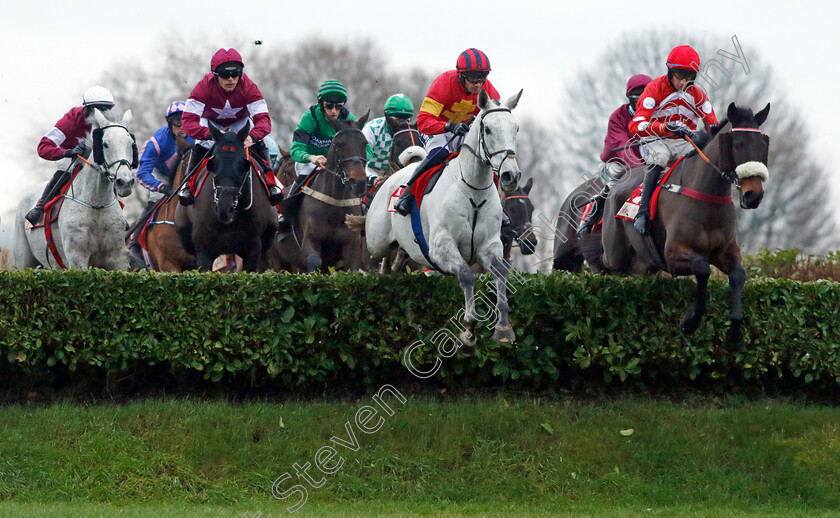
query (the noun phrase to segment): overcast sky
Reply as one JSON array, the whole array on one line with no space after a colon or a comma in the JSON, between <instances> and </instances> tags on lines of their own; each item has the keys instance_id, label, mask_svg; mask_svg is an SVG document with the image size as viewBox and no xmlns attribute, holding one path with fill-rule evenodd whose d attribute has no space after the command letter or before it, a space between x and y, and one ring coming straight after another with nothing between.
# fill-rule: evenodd
<instances>
[{"instance_id":1,"label":"overcast sky","mask_svg":"<svg viewBox=\"0 0 840 518\"><path fill-rule=\"evenodd\" d=\"M418 65L436 73L453 68L456 57L465 48L476 47L486 52L494 68L491 77L504 98L524 87L520 109L550 125L562 111L575 109L560 102L563 84L598 58L618 35L655 29L687 28L701 35L721 35L720 48L734 53L730 38L736 34L743 47L756 48L773 67L790 101L800 107L814 137L812 152L832 176L834 191L840 193L840 176L828 166L840 137L840 109L834 99L840 70L835 58L840 45L837 23L839 9L836 3L768 0L761 2L557 2L532 0L463 2L423 0L417 2L346 0L243 2L207 0L193 4L148 0L141 2L20 2L5 2L0 23L0 45L5 55L0 71L0 160L4 188L0 189L0 214L4 226L10 224L23 191L53 169L47 162L36 172L14 161L17 152L36 153L37 141L23 139L35 129L42 135L71 107L80 104L81 95L106 69L123 61L150 55L160 35L175 30L191 35L219 36L218 47L232 44L224 40L230 33L276 46L296 43L314 35L341 43L369 37L385 49L392 64Z\"/></svg>"}]
</instances>

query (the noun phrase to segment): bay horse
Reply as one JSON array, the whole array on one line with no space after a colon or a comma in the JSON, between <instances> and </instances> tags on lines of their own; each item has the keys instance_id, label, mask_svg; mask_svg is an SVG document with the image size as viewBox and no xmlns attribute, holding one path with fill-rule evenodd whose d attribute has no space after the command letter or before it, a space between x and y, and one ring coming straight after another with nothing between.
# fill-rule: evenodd
<instances>
[{"instance_id":1,"label":"bay horse","mask_svg":"<svg viewBox=\"0 0 840 518\"><path fill-rule=\"evenodd\" d=\"M173 272L181 272L197 268L195 256L187 252L180 240L175 222L175 216L179 203L177 195L172 195L161 200L158 207L150 219L146 233L146 243L149 256L153 269L158 271ZM176 140L180 150L185 151L172 180L173 192L177 193L179 187L183 181L185 170L189 163L191 151L181 147L186 145L186 141L179 136Z\"/></svg>"},{"instance_id":2,"label":"bay horse","mask_svg":"<svg viewBox=\"0 0 840 518\"><path fill-rule=\"evenodd\" d=\"M493 336L495 341L509 343L516 339L509 321L506 288L508 268L502 257L503 249L500 236L502 208L493 175L498 174L500 187L508 193L515 189L521 176L516 160L516 135L518 128L512 114L522 93L510 97L503 106L492 100L483 89L478 96L479 115L466 136L461 153L444 167L435 189L424 196L420 209L419 218L428 248L421 247L413 229L411 217L405 217L389 210L389 203L394 192L409 179L416 166L412 165L394 174L385 182L372 203L365 222L367 245L374 259L383 258L396 246L400 246L418 263L458 277L465 299L465 309L462 321L465 327L460 336L461 342L472 347L475 343L475 327L478 321L474 292L475 275L469 266L479 263L494 276L497 297L495 309L498 317Z\"/></svg>"},{"instance_id":3,"label":"bay horse","mask_svg":"<svg viewBox=\"0 0 840 518\"><path fill-rule=\"evenodd\" d=\"M63 203L57 219L51 226L53 240L59 260L50 252L44 226L32 227L25 218L26 213L34 206L43 190L45 183L38 184L28 191L19 204L15 227L14 252L16 267L20 269L41 266L48 268L80 268L97 267L110 270L129 270L129 253L124 243L125 220L118 198L131 195L134 181L133 169L137 161L137 149L135 140L129 129L132 113L127 110L119 121L115 115L95 109L88 119L92 131L86 136L86 147L93 150L93 163L84 160L84 165L71 182L68 191L59 202ZM51 218L48 210L43 219Z\"/></svg>"},{"instance_id":4,"label":"bay horse","mask_svg":"<svg viewBox=\"0 0 840 518\"><path fill-rule=\"evenodd\" d=\"M269 202L267 192L254 168L254 163L244 145L250 129L248 124L238 132L228 131L224 133L211 124L209 133L215 142L205 172L200 172L199 183L204 177L205 185L199 190L193 205L186 207L179 205L176 211L175 219L179 237L185 250L196 257L196 264L199 270L210 271L215 257L224 254L236 254L242 258L244 271L256 273L264 262L264 256L273 243L278 226L276 209Z\"/></svg>"},{"instance_id":5,"label":"bay horse","mask_svg":"<svg viewBox=\"0 0 840 518\"><path fill-rule=\"evenodd\" d=\"M533 178L529 178L524 186L518 186L514 191L507 193L500 191L501 201L503 208L510 218L510 225L501 227L501 238L503 246L503 258L509 262L512 250L515 241L523 255L530 255L534 253L538 244L538 240L533 230L532 219L534 208L529 195L533 185Z\"/></svg>"},{"instance_id":6,"label":"bay horse","mask_svg":"<svg viewBox=\"0 0 840 518\"><path fill-rule=\"evenodd\" d=\"M734 345L743 341L741 298L745 275L736 238L736 214L731 195L733 184L739 190L741 208L754 209L758 207L764 195L763 183L768 177L767 165L769 138L759 129L768 116L770 105L755 114L749 109L731 103L717 131L702 153L686 158L676 166L660 196L656 216L652 223L650 242L633 229L632 221L614 218L633 188L620 189L606 201L602 240L603 245L602 264L607 272L616 274L649 273L663 270L675 275L694 275L697 281L693 310L684 315L680 326L686 334L694 333L706 312L708 279L713 265L727 275L732 292L731 325L727 333L727 340ZM629 185L639 185L644 170L638 168L630 171Z\"/></svg>"},{"instance_id":7,"label":"bay horse","mask_svg":"<svg viewBox=\"0 0 840 518\"><path fill-rule=\"evenodd\" d=\"M366 159L367 140L361 130L368 118L367 114L357 121L346 120L329 121L336 131L327 154L327 163L308 186L301 188L304 194L294 226L294 233L298 237L304 261L302 266L304 271L311 272L339 265L348 270L364 269L368 263L362 235L344 225L347 215L362 215L361 198L367 190Z\"/></svg>"}]
</instances>

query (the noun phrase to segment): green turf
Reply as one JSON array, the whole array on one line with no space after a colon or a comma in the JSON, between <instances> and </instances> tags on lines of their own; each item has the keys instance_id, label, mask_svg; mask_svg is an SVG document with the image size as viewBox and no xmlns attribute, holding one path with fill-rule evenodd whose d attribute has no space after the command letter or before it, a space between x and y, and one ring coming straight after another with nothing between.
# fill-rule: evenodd
<instances>
[{"instance_id":1,"label":"green turf","mask_svg":"<svg viewBox=\"0 0 840 518\"><path fill-rule=\"evenodd\" d=\"M312 463L319 448L333 445L344 464L335 474L325 475L312 465L308 472L324 486L308 489L308 499L297 515L310 516L677 516L833 516L840 504L840 409L774 400L650 401L638 398L592 401L465 396L445 397L410 397L405 404L386 398L395 411L378 431L365 435L353 421L359 407L375 405L370 398L338 403L232 403L191 401L147 401L124 406L92 406L6 407L0 411L0 516L243 516L260 511L266 516L283 516L296 497L281 501L271 497L272 482L287 471L294 477L280 485L281 492L303 482L295 476L293 464ZM354 431L359 451L350 451L329 441L334 436L348 440L347 421Z\"/></svg>"}]
</instances>

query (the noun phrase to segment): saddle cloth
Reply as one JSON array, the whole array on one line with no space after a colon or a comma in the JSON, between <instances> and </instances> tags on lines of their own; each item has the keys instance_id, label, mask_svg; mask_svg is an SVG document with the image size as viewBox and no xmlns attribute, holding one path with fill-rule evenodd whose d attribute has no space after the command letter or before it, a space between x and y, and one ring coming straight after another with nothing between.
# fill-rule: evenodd
<instances>
[{"instance_id":1,"label":"saddle cloth","mask_svg":"<svg viewBox=\"0 0 840 518\"><path fill-rule=\"evenodd\" d=\"M623 219L633 221L640 207L641 195L643 184L640 184L622 206L615 217L618 219ZM685 157L683 156L678 159L668 170L659 181L652 195L649 208L651 221L655 218L658 205L658 201L659 195L662 189L662 185L666 182L676 167Z\"/></svg>"}]
</instances>

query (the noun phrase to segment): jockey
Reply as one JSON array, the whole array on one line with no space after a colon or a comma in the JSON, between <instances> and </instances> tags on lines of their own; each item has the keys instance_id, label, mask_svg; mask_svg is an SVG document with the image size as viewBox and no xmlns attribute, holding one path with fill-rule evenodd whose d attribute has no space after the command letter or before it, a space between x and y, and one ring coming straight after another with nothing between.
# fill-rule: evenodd
<instances>
[{"instance_id":1,"label":"jockey","mask_svg":"<svg viewBox=\"0 0 840 518\"><path fill-rule=\"evenodd\" d=\"M403 94L395 94L387 99L384 106L384 112L385 116L368 121L362 130L368 142L367 151L367 158L368 162L366 170L369 177L383 176L388 173L389 159L393 138L387 119L396 119L407 122L412 118L414 111L414 107L410 98Z\"/></svg>"},{"instance_id":2,"label":"jockey","mask_svg":"<svg viewBox=\"0 0 840 518\"><path fill-rule=\"evenodd\" d=\"M480 90L484 89L491 99L499 100L499 94L487 78L491 69L489 60L483 52L471 47L460 54L456 63L456 69L445 72L433 81L420 108L417 122L420 133L431 135L425 146L429 154L416 168L395 206L396 211L403 215L409 215L413 198L409 188L426 170L442 162L450 153L459 150L472 118L479 113L477 98Z\"/></svg>"},{"instance_id":3,"label":"jockey","mask_svg":"<svg viewBox=\"0 0 840 518\"><path fill-rule=\"evenodd\" d=\"M295 182L289 188L286 198L294 196L316 168L325 166L327 161L326 155L336 131L329 121L346 120L357 120L355 116L344 107L348 97L346 88L340 81L333 79L327 79L319 88L317 95L318 103L309 107L304 113L294 132L290 151L291 157L295 162L295 168L297 175Z\"/></svg>"},{"instance_id":4,"label":"jockey","mask_svg":"<svg viewBox=\"0 0 840 518\"><path fill-rule=\"evenodd\" d=\"M141 185L150 191L149 201L137 221L143 221L147 218L159 200L172 194L173 190L172 186L175 173L182 157L176 141L180 136L191 148L196 141L191 137L187 137L182 127L182 116L185 106L184 101L174 101L166 108L165 117L167 124L156 131L153 135L143 146L139 154L138 168L135 175ZM138 225L131 237L129 247L140 256L136 240L143 225Z\"/></svg>"},{"instance_id":5,"label":"jockey","mask_svg":"<svg viewBox=\"0 0 840 518\"><path fill-rule=\"evenodd\" d=\"M650 220L649 203L661 173L666 167L692 150L693 146L682 138L687 136L701 146L709 133L696 130L701 120L707 129L718 123L711 104L704 91L693 84L700 66L699 54L691 46L683 45L676 47L670 52L666 62L668 73L650 82L644 90L637 106L635 116L629 124L630 134L640 138L642 143L641 154L646 166L639 210L634 221L634 226L641 235L649 234Z\"/></svg>"},{"instance_id":6,"label":"jockey","mask_svg":"<svg viewBox=\"0 0 840 518\"><path fill-rule=\"evenodd\" d=\"M628 126L636 110L637 103L644 89L652 80L649 76L642 74L631 76L627 83L625 94L629 102L618 107L610 116L603 150L600 156L602 162L599 167L599 174L606 183L600 192L590 200L595 203L591 211L577 229L578 236L589 233L593 224L600 220L606 198L615 182L622 177L627 169L643 165L638 148L625 148L632 141ZM616 151L610 151L616 148L623 148Z\"/></svg>"},{"instance_id":7,"label":"jockey","mask_svg":"<svg viewBox=\"0 0 840 518\"><path fill-rule=\"evenodd\" d=\"M244 66L241 56L234 48L221 48L211 58L211 72L205 75L193 89L186 103L182 118L184 131L187 135L196 139L197 143L192 152L187 175L193 174L198 166L214 143L210 139L209 124L213 122L221 131L238 131L248 125L252 128L244 143L246 148L254 147L252 152L268 161L266 148L262 140L271 130L271 122L266 102L256 84L243 72ZM273 206L282 200L281 190L276 184L273 172L269 168L266 172L266 178L269 188L269 200ZM194 195L186 182L178 194L182 205L191 205L194 201Z\"/></svg>"},{"instance_id":8,"label":"jockey","mask_svg":"<svg viewBox=\"0 0 840 518\"><path fill-rule=\"evenodd\" d=\"M87 120L92 114L94 108L104 111L110 110L114 105L114 98L109 90L101 86L93 86L84 93L82 106L73 108L64 115L55 125L40 141L37 148L38 155L45 160L57 161L57 170L46 186L36 206L26 214L25 218L33 225L37 224L44 212L44 205L56 196L72 177L72 172L80 161L78 157L86 157L90 152L85 146L86 134L92 130Z\"/></svg>"}]
</instances>

